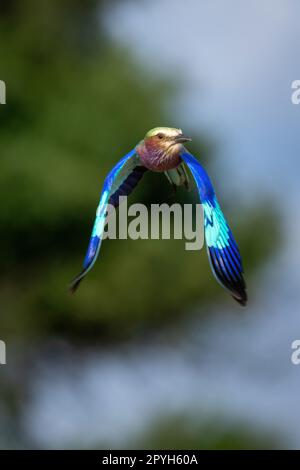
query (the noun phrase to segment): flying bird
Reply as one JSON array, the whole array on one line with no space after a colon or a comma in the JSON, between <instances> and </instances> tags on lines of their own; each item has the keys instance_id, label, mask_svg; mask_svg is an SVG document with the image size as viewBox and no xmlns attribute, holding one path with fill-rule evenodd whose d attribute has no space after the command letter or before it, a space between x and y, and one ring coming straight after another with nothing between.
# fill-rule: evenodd
<instances>
[{"instance_id":1,"label":"flying bird","mask_svg":"<svg viewBox=\"0 0 300 470\"><path fill-rule=\"evenodd\" d=\"M162 127L157 127L147 132L144 139L120 161L111 171L106 178L103 187L89 244L81 273L71 282L70 291L75 292L82 280L93 266L99 253L103 232L106 224L108 204L116 208L119 204L119 197L129 195L147 171L165 173L170 183L175 187L184 185L188 188L189 184L187 169L188 167L195 181L204 213L204 228L207 251L211 269L216 279L232 296L240 304L245 306L247 301L246 285L243 276L243 270L241 257L238 246L229 227L218 202L211 180L205 170L194 156L187 151L183 144L192 140L182 133L181 129Z\"/></svg>"}]
</instances>

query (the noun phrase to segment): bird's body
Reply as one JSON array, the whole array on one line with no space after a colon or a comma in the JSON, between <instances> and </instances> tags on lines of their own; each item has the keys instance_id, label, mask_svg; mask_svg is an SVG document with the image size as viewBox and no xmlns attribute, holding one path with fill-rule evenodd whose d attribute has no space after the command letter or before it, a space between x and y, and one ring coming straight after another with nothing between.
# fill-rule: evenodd
<instances>
[{"instance_id":1,"label":"bird's body","mask_svg":"<svg viewBox=\"0 0 300 470\"><path fill-rule=\"evenodd\" d=\"M246 305L247 300L246 287L243 277L243 271L241 258L237 244L228 225L217 200L213 186L205 170L200 164L185 148L182 143L192 140L184 136L180 129L160 127L149 131L141 142L116 165L106 178L100 200L89 245L83 265L83 270L71 283L70 290L74 293L81 281L92 267L99 253L109 205L118 207L120 196L127 196L131 193L146 171L161 172L165 173L170 183L176 186L189 186L189 180L185 166L187 166L195 179L204 213L204 228L207 250L211 268L217 280L224 288L230 292L234 299L242 305Z\"/></svg>"}]
</instances>

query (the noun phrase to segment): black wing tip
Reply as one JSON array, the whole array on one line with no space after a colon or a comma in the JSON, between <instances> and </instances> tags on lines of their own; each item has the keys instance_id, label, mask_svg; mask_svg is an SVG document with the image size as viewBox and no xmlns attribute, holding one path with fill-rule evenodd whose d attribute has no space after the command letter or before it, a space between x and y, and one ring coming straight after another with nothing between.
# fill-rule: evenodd
<instances>
[{"instance_id":1,"label":"black wing tip","mask_svg":"<svg viewBox=\"0 0 300 470\"><path fill-rule=\"evenodd\" d=\"M73 279L68 287L68 292L71 294L75 294L82 280L82 274L84 273L80 273L80 275Z\"/></svg>"},{"instance_id":2,"label":"black wing tip","mask_svg":"<svg viewBox=\"0 0 300 470\"><path fill-rule=\"evenodd\" d=\"M233 299L241 305L241 306L246 307L247 305L248 297L246 292L245 291L238 296L236 295L232 295Z\"/></svg>"},{"instance_id":3,"label":"black wing tip","mask_svg":"<svg viewBox=\"0 0 300 470\"><path fill-rule=\"evenodd\" d=\"M240 281L239 284L234 286L234 288L232 292L232 296L241 306L246 307L248 301L248 297L246 289L246 284L242 275L241 273Z\"/></svg>"}]
</instances>

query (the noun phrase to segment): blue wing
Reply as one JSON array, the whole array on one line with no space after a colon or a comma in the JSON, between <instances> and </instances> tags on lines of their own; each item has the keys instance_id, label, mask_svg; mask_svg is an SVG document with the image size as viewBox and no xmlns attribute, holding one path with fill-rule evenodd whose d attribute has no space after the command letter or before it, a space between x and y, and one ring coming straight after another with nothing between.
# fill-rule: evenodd
<instances>
[{"instance_id":1,"label":"blue wing","mask_svg":"<svg viewBox=\"0 0 300 470\"><path fill-rule=\"evenodd\" d=\"M204 169L196 159L189 153L186 150L182 152L181 157L188 166L196 182L204 213L204 227L208 256L212 270L218 282L226 289L230 292L234 299L242 305L246 305L247 299L246 287L243 275L243 270L241 257L238 246L229 227L220 207L213 187L209 177Z\"/></svg>"},{"instance_id":2,"label":"blue wing","mask_svg":"<svg viewBox=\"0 0 300 470\"><path fill-rule=\"evenodd\" d=\"M89 244L83 264L83 269L79 275L71 282L70 289L72 293L76 291L81 281L93 266L96 260L100 250L103 232L106 223L107 215L107 210L110 204L116 208L119 206L119 196L128 196L132 191L140 180L147 169L142 166L134 148L116 165L108 175L105 180L96 214L96 216Z\"/></svg>"}]
</instances>

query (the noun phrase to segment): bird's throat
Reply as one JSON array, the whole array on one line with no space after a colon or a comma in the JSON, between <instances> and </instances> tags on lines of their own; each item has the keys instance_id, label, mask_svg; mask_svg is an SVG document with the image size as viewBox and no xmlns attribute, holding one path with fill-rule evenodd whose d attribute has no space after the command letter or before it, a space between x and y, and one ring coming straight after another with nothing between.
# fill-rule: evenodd
<instances>
[{"instance_id":1,"label":"bird's throat","mask_svg":"<svg viewBox=\"0 0 300 470\"><path fill-rule=\"evenodd\" d=\"M165 148L159 147L152 145L146 144L143 142L137 146L137 152L142 162L145 167L152 171L158 172L162 172L176 168L181 162L180 153L182 145L178 144L170 146L166 146Z\"/></svg>"}]
</instances>

